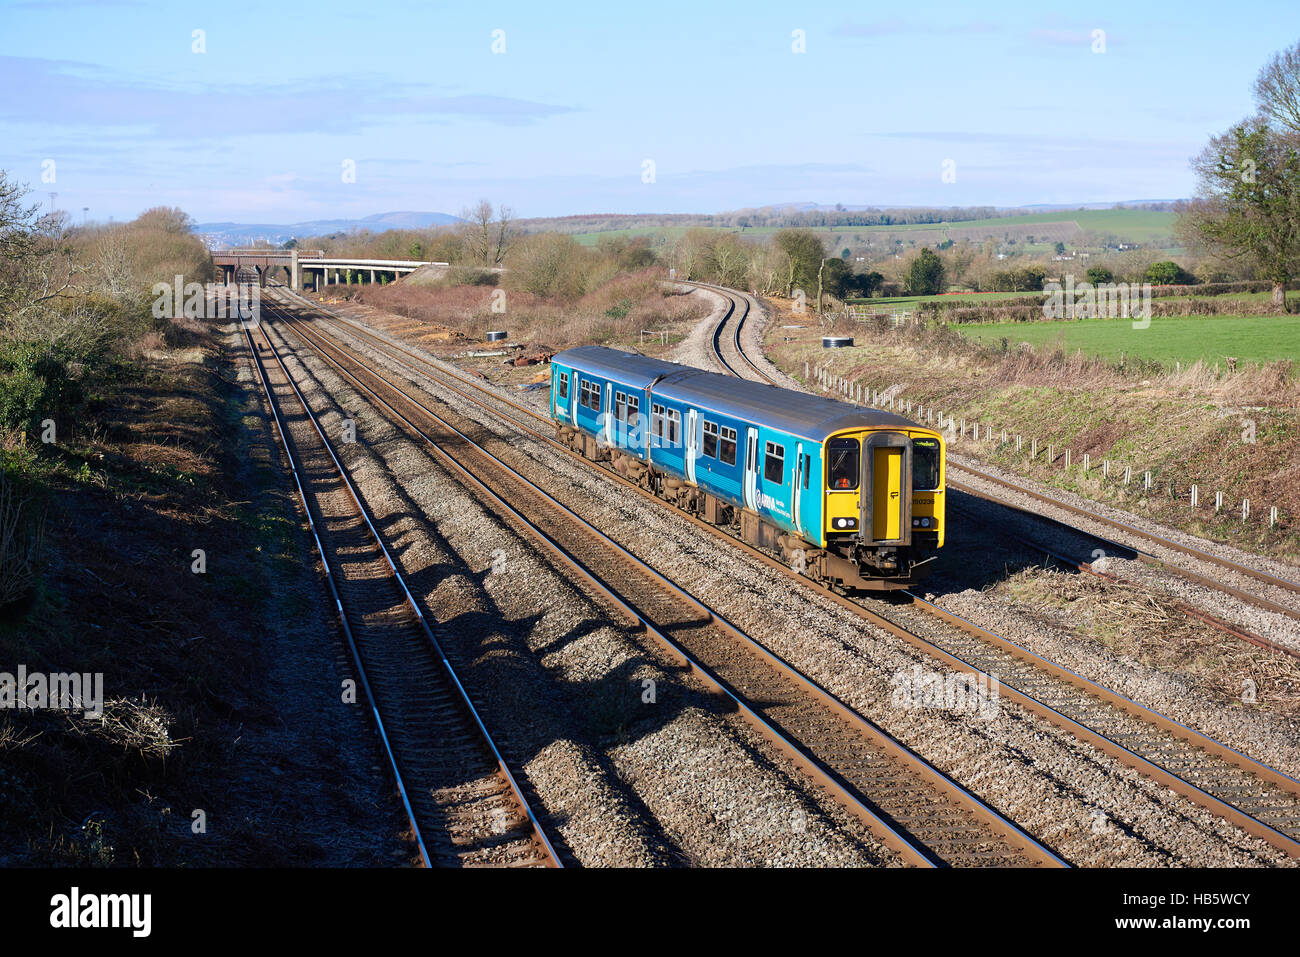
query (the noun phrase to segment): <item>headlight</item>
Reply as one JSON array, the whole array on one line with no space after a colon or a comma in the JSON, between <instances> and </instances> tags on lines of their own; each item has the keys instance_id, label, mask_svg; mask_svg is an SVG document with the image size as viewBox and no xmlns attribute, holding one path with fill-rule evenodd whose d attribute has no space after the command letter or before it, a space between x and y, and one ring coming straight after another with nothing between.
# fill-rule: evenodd
<instances>
[{"instance_id":1,"label":"headlight","mask_svg":"<svg viewBox=\"0 0 1300 957\"><path fill-rule=\"evenodd\" d=\"M857 519L840 517L833 520L833 526L838 529L852 529L857 527Z\"/></svg>"},{"instance_id":2,"label":"headlight","mask_svg":"<svg viewBox=\"0 0 1300 957\"><path fill-rule=\"evenodd\" d=\"M913 518L912 523L913 527L930 528L932 523L932 519L928 517L922 518Z\"/></svg>"}]
</instances>

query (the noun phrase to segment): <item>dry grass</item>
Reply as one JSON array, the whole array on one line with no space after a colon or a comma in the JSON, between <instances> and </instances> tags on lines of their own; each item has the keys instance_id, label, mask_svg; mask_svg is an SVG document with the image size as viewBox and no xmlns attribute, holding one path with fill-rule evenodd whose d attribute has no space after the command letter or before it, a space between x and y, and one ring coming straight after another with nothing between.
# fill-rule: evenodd
<instances>
[{"instance_id":1,"label":"dry grass","mask_svg":"<svg viewBox=\"0 0 1300 957\"><path fill-rule=\"evenodd\" d=\"M1230 706L1242 706L1243 682L1250 680L1256 684L1257 707L1288 716L1300 716L1300 662L1288 656L1267 651L1232 637L1183 612L1166 599L1127 584L1110 582L1088 575L1029 568L1009 578L1001 586L1018 605L1043 610L1056 626L1066 625L1079 634L1106 645L1115 654L1127 657L1155 670L1179 674Z\"/></svg>"}]
</instances>

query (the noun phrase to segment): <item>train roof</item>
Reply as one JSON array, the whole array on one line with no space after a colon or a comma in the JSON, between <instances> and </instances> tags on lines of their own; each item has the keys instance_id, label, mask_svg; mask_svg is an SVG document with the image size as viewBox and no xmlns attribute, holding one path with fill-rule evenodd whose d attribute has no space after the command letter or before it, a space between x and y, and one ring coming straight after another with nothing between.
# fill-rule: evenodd
<instances>
[{"instance_id":1,"label":"train roof","mask_svg":"<svg viewBox=\"0 0 1300 957\"><path fill-rule=\"evenodd\" d=\"M653 384L655 393L678 401L750 421L760 421L765 425L820 442L837 432L848 429L885 428L914 429L923 427L900 415L820 396L697 369L693 367L599 346L582 346L557 354L552 360L643 389Z\"/></svg>"},{"instance_id":2,"label":"train roof","mask_svg":"<svg viewBox=\"0 0 1300 957\"><path fill-rule=\"evenodd\" d=\"M691 366L655 359L636 353L627 352L599 346L581 346L566 350L552 357L552 362L557 362L612 379L640 389L646 389L651 383L669 376L694 374L702 371Z\"/></svg>"}]
</instances>

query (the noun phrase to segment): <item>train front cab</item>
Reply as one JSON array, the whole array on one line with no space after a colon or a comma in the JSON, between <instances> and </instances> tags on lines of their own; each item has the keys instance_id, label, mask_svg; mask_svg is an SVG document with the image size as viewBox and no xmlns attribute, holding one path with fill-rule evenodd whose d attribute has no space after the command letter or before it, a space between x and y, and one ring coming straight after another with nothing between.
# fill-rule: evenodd
<instances>
[{"instance_id":1,"label":"train front cab","mask_svg":"<svg viewBox=\"0 0 1300 957\"><path fill-rule=\"evenodd\" d=\"M823 519L823 532L828 552L860 567L864 580L850 581L842 565L844 583L863 588L892 588L915 580L925 572L944 540L944 453L941 436L928 430L843 430L830 436L823 447L825 481Z\"/></svg>"}]
</instances>

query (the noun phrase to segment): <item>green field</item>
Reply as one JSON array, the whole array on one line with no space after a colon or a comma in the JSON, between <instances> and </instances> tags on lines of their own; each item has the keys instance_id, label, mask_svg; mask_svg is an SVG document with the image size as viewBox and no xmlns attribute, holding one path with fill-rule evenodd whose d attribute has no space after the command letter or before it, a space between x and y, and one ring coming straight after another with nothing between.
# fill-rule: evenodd
<instances>
[{"instance_id":1,"label":"green field","mask_svg":"<svg viewBox=\"0 0 1300 957\"><path fill-rule=\"evenodd\" d=\"M954 327L964 335L988 345L997 345L1004 337L1013 346L1021 342L1111 359L1123 356L1156 360L1171 365L1176 361L1189 364L1199 360L1212 364L1223 363L1226 356L1253 363L1300 357L1300 315L1272 316L1155 317L1148 328L1135 330L1130 319L1096 319L959 325Z\"/></svg>"}]
</instances>

